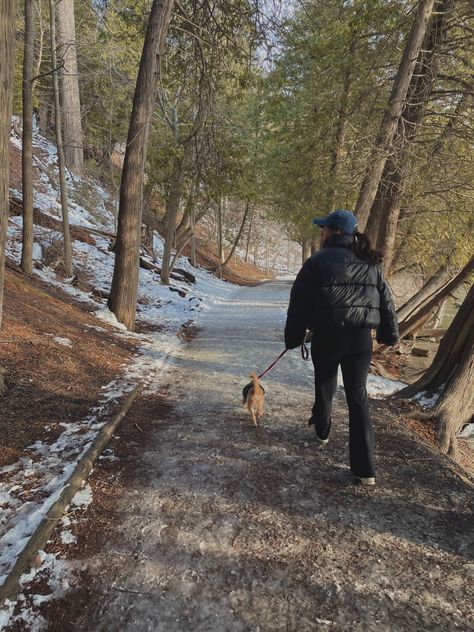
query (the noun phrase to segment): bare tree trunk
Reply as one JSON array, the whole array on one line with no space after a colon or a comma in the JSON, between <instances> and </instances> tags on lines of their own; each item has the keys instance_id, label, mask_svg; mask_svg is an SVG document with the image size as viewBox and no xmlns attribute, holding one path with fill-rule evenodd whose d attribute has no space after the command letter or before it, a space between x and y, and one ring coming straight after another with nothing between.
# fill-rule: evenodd
<instances>
[{"instance_id":1,"label":"bare tree trunk","mask_svg":"<svg viewBox=\"0 0 474 632\"><path fill-rule=\"evenodd\" d=\"M171 269L171 254L175 244L176 230L176 223L182 192L184 177L184 163L187 157L188 150L185 145L183 157L175 156L173 172L171 179L170 190L166 206L166 214L167 220L162 261L162 265L160 278L163 284L169 284Z\"/></svg>"},{"instance_id":2,"label":"bare tree trunk","mask_svg":"<svg viewBox=\"0 0 474 632\"><path fill-rule=\"evenodd\" d=\"M432 327L435 329L439 329L441 326L446 310L448 303L448 298L446 298L438 307L435 313L435 316L433 320Z\"/></svg>"},{"instance_id":3,"label":"bare tree trunk","mask_svg":"<svg viewBox=\"0 0 474 632\"><path fill-rule=\"evenodd\" d=\"M402 322L412 315L415 311L419 309L438 292L441 287L451 278L446 265L444 265L415 293L411 298L398 308L397 313L398 322Z\"/></svg>"},{"instance_id":4,"label":"bare tree trunk","mask_svg":"<svg viewBox=\"0 0 474 632\"><path fill-rule=\"evenodd\" d=\"M474 270L474 255L466 265L458 274L458 275L438 291L431 299L412 315L404 321L399 323L399 328L400 338L404 338L412 332L430 315L432 311L438 304L461 284Z\"/></svg>"},{"instance_id":5,"label":"bare tree trunk","mask_svg":"<svg viewBox=\"0 0 474 632\"><path fill-rule=\"evenodd\" d=\"M249 228L247 237L246 250L244 261L247 263L248 261L249 252L251 239L253 225L254 221L255 213L255 207L253 207L251 212L249 224Z\"/></svg>"},{"instance_id":6,"label":"bare tree trunk","mask_svg":"<svg viewBox=\"0 0 474 632\"><path fill-rule=\"evenodd\" d=\"M228 265L233 256L242 236L249 212L250 208L250 203L251 202L247 201L245 207L244 213L240 227L237 235L233 245L230 252L227 257L219 267L224 267Z\"/></svg>"},{"instance_id":7,"label":"bare tree trunk","mask_svg":"<svg viewBox=\"0 0 474 632\"><path fill-rule=\"evenodd\" d=\"M402 58L393 85L388 104L383 117L375 144L356 204L355 212L359 220L359 230L364 231L391 146L405 101L415 66L432 12L435 0L420 0L416 17L406 43Z\"/></svg>"},{"instance_id":8,"label":"bare tree trunk","mask_svg":"<svg viewBox=\"0 0 474 632\"><path fill-rule=\"evenodd\" d=\"M33 86L33 66L35 31L34 8L34 0L25 0L25 22L24 45L23 74L22 93L23 115L22 148L22 192L23 214L21 267L26 274L32 274L33 268L33 195L32 140L33 106L32 92Z\"/></svg>"},{"instance_id":9,"label":"bare tree trunk","mask_svg":"<svg viewBox=\"0 0 474 632\"><path fill-rule=\"evenodd\" d=\"M169 268L170 272L170 276L177 262L183 251L189 242L192 236L191 228L189 226L183 233L179 242L176 247L176 251L172 259Z\"/></svg>"},{"instance_id":10,"label":"bare tree trunk","mask_svg":"<svg viewBox=\"0 0 474 632\"><path fill-rule=\"evenodd\" d=\"M472 322L461 349L461 354L453 372L450 377L436 405L429 415L437 419L437 432L438 440L441 451L448 454L454 458L458 458L457 447L457 436L464 426L473 420L474 399L474 322ZM474 314L474 305L470 307Z\"/></svg>"},{"instance_id":11,"label":"bare tree trunk","mask_svg":"<svg viewBox=\"0 0 474 632\"><path fill-rule=\"evenodd\" d=\"M119 321L126 325L128 329L133 330L135 325L136 304L138 289L141 217L142 218L143 184L148 136L156 98L159 65L171 16L174 0L154 0L152 5L139 68L128 134L121 184L118 225L113 278L108 305Z\"/></svg>"},{"instance_id":12,"label":"bare tree trunk","mask_svg":"<svg viewBox=\"0 0 474 632\"><path fill-rule=\"evenodd\" d=\"M196 247L195 224L195 209L193 205L190 216L190 228L192 233L191 238L191 265L195 268L197 264L196 259Z\"/></svg>"},{"instance_id":13,"label":"bare tree trunk","mask_svg":"<svg viewBox=\"0 0 474 632\"><path fill-rule=\"evenodd\" d=\"M304 239L302 243L302 263L304 264L307 259L310 258L311 254L311 239L307 238L309 239Z\"/></svg>"},{"instance_id":14,"label":"bare tree trunk","mask_svg":"<svg viewBox=\"0 0 474 632\"><path fill-rule=\"evenodd\" d=\"M79 86L74 8L74 0L59 0L57 4L58 42L58 55L62 58L63 66L61 73L61 91L62 119L64 135L64 149L66 164L68 168L77 173L81 172L83 164L83 138L81 120L81 110Z\"/></svg>"},{"instance_id":15,"label":"bare tree trunk","mask_svg":"<svg viewBox=\"0 0 474 632\"><path fill-rule=\"evenodd\" d=\"M182 141L183 149L183 157L176 156L174 166L168 201L166 207L166 226L162 265L160 278L163 284L169 284L171 255L176 235L176 221L182 194L185 172L185 168L193 153L193 148L195 139L204 125L208 109L208 105L210 85L205 70L205 63L203 58L202 61L204 67L201 74L199 90L199 104L194 119L192 128L188 136ZM176 137L177 135L177 124L176 126Z\"/></svg>"},{"instance_id":16,"label":"bare tree trunk","mask_svg":"<svg viewBox=\"0 0 474 632\"><path fill-rule=\"evenodd\" d=\"M423 418L436 418L438 422L438 438L441 450L456 458L457 448L457 441L456 436L465 424L469 423L472 419L474 404L474 286L472 286L441 342L436 355L431 366L417 382L398 392L397 397L409 398L419 392L435 390L444 384L443 390L434 408L421 416Z\"/></svg>"},{"instance_id":17,"label":"bare tree trunk","mask_svg":"<svg viewBox=\"0 0 474 632\"><path fill-rule=\"evenodd\" d=\"M0 3L0 58L1 62L0 101L0 329L2 322L4 279L5 271L5 254L8 220L9 198L9 151L11 127L11 120L13 85L13 72L15 43L16 0Z\"/></svg>"},{"instance_id":18,"label":"bare tree trunk","mask_svg":"<svg viewBox=\"0 0 474 632\"><path fill-rule=\"evenodd\" d=\"M223 198L219 196L219 199L216 211L217 215L217 240L218 258L219 264L222 264L224 260L223 237Z\"/></svg>"},{"instance_id":19,"label":"bare tree trunk","mask_svg":"<svg viewBox=\"0 0 474 632\"><path fill-rule=\"evenodd\" d=\"M72 264L72 249L69 224L67 189L65 174L65 162L62 137L61 124L61 115L59 94L56 47L56 31L55 0L50 0L50 17L52 62L53 70L52 74L55 108L55 126L56 140L58 155L59 180L60 184L60 195L62 212L63 230L64 260L65 272L68 277L72 277L73 273Z\"/></svg>"}]
</instances>

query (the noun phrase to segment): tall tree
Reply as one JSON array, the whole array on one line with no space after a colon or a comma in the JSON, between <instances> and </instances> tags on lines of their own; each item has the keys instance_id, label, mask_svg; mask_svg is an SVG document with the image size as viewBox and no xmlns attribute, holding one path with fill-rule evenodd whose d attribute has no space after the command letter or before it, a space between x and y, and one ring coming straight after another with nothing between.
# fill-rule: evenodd
<instances>
[{"instance_id":1,"label":"tall tree","mask_svg":"<svg viewBox=\"0 0 474 632\"><path fill-rule=\"evenodd\" d=\"M117 237L115 248L115 262L112 283L108 305L119 321L123 323L128 329L133 330L135 325L136 305L138 290L140 244L144 173L148 136L156 98L159 67L171 16L174 0L153 0L137 78L129 129L121 183Z\"/></svg>"},{"instance_id":2,"label":"tall tree","mask_svg":"<svg viewBox=\"0 0 474 632\"><path fill-rule=\"evenodd\" d=\"M9 210L9 151L11 124L12 96L13 90L12 79L13 73L15 38L16 0L0 3L0 138L0 329L2 322L4 278L5 272L5 252Z\"/></svg>"},{"instance_id":3,"label":"tall tree","mask_svg":"<svg viewBox=\"0 0 474 632\"><path fill-rule=\"evenodd\" d=\"M397 130L391 154L386 162L367 224L367 232L377 247L384 250L384 272L388 273L394 254L396 232L405 182L410 171L411 149L421 126L428 101L431 95L437 74L437 55L445 37L447 23L453 7L453 0L442 0L431 21L411 79L404 108L398 122Z\"/></svg>"},{"instance_id":4,"label":"tall tree","mask_svg":"<svg viewBox=\"0 0 474 632\"><path fill-rule=\"evenodd\" d=\"M28 274L32 274L33 264L33 177L32 156L33 93L33 70L35 33L34 0L25 0L24 6L25 10L25 22L22 94L23 112L22 150L22 194L23 214L21 269Z\"/></svg>"},{"instance_id":5,"label":"tall tree","mask_svg":"<svg viewBox=\"0 0 474 632\"><path fill-rule=\"evenodd\" d=\"M394 80L387 107L383 116L373 150L355 207L355 212L359 220L359 230L364 231L373 204L385 164L389 155L399 119L405 103L409 86L420 50L433 9L435 0L419 0L418 10L405 46L400 64Z\"/></svg>"},{"instance_id":6,"label":"tall tree","mask_svg":"<svg viewBox=\"0 0 474 632\"><path fill-rule=\"evenodd\" d=\"M58 158L58 163L61 207L62 211L64 264L66 275L71 278L73 274L72 259L72 249L69 224L69 216L67 187L65 173L65 161L62 136L61 119L61 113L58 76L58 67L56 37L56 0L50 0L50 23L51 45L52 74L53 82L55 121L55 129Z\"/></svg>"},{"instance_id":7,"label":"tall tree","mask_svg":"<svg viewBox=\"0 0 474 632\"><path fill-rule=\"evenodd\" d=\"M76 33L74 9L74 0L58 0L57 5L58 43L58 55L61 59L62 65L60 76L62 116L64 152L67 167L77 173L81 172L83 164L83 138L81 118L81 108L79 86L79 79L76 44Z\"/></svg>"}]
</instances>

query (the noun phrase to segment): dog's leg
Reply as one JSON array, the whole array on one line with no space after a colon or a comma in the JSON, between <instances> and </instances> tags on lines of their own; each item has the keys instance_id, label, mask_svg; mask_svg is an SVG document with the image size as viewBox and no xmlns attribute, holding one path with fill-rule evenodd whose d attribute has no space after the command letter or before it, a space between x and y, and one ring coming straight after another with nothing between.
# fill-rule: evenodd
<instances>
[{"instance_id":1,"label":"dog's leg","mask_svg":"<svg viewBox=\"0 0 474 632\"><path fill-rule=\"evenodd\" d=\"M257 425L257 418L255 413L255 409L253 407L249 409L251 410L250 411L253 423L256 428Z\"/></svg>"}]
</instances>

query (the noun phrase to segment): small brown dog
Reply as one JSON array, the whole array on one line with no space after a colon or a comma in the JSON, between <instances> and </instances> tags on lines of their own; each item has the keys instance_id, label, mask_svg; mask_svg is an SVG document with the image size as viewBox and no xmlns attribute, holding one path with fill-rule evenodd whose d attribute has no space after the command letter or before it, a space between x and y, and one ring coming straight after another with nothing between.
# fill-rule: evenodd
<instances>
[{"instance_id":1,"label":"small brown dog","mask_svg":"<svg viewBox=\"0 0 474 632\"><path fill-rule=\"evenodd\" d=\"M249 377L251 378L251 382L247 384L243 391L243 396L242 405L249 410L254 426L257 426L260 419L263 415L265 392L264 388L262 387L256 374L252 373Z\"/></svg>"}]
</instances>

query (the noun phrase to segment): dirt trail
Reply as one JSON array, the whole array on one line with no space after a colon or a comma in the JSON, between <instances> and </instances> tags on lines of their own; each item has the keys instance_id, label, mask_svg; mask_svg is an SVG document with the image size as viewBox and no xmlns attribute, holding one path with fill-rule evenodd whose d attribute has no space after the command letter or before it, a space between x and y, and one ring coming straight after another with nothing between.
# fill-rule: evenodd
<instances>
[{"instance_id":1,"label":"dirt trail","mask_svg":"<svg viewBox=\"0 0 474 632\"><path fill-rule=\"evenodd\" d=\"M282 349L282 331L289 289L285 282L240 289L233 299L210 309L204 330L189 344L170 379L171 412L156 420L151 442L138 462L126 465L134 470L133 482L117 502L120 517L115 538L93 559L88 560L89 600L75 629L108 631L201 632L348 630L354 631L417 630L474 630L474 555L472 491L443 466L440 458L385 415L376 419L376 439L378 487L370 490L354 485L348 467L348 432L341 392L338 396L330 444L318 449L306 423L312 400L311 366L303 363L296 350L283 358L266 381L267 405L263 428L255 430L240 407L240 391L252 369L262 370Z\"/></svg>"}]
</instances>

